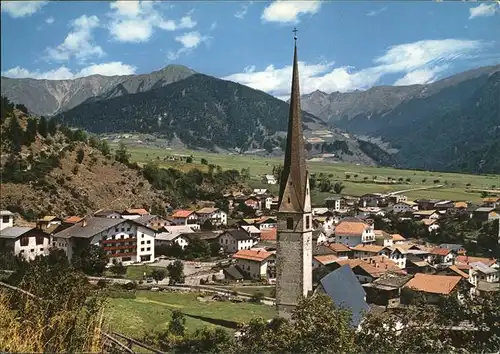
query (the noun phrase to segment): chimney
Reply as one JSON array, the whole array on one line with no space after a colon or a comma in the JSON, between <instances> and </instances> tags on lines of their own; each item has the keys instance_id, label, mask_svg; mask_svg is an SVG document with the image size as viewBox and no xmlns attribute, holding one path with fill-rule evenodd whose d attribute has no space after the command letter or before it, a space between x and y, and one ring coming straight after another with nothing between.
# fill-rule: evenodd
<instances>
[{"instance_id":1,"label":"chimney","mask_svg":"<svg viewBox=\"0 0 500 354\"><path fill-rule=\"evenodd\" d=\"M83 227L86 227L87 225L87 220L85 219L83 219L81 223L82 228Z\"/></svg>"}]
</instances>

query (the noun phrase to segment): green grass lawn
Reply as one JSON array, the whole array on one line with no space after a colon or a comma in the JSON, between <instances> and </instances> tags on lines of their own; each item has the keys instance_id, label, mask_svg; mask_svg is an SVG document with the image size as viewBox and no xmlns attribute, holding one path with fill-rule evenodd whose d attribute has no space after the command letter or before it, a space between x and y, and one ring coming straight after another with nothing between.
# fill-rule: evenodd
<instances>
[{"instance_id":1,"label":"green grass lawn","mask_svg":"<svg viewBox=\"0 0 500 354\"><path fill-rule=\"evenodd\" d=\"M267 319L272 318L275 314L275 307L261 304L222 302L213 302L205 303L197 300L198 293L176 293L160 292L138 291L135 299L111 298L107 308L107 319L111 331L116 331L139 339L147 332L165 329L171 317L172 311L177 310L187 314L216 319L234 321L244 323L255 317L261 317ZM190 331L212 324L206 321L186 316L186 327Z\"/></svg>"},{"instance_id":2,"label":"green grass lawn","mask_svg":"<svg viewBox=\"0 0 500 354\"><path fill-rule=\"evenodd\" d=\"M425 191L419 191L404 193L411 198L428 198L477 201L481 200L480 193L469 193L465 189L489 189L493 186L500 187L500 175L479 175L407 170L384 167L376 167L341 163L313 162L308 162L308 169L313 173L323 173L333 180L342 181L346 187L342 194L357 196L367 193L380 192L386 192L430 186L437 184L446 184L444 188ZM252 178L250 185L255 188L263 187L273 189L273 188L260 182L261 175L272 173L272 167L283 162L283 158L242 155L218 154L198 151L184 150L169 150L155 147L135 146L129 146L128 149L131 154L131 160L140 163L146 163L150 161L158 161L161 167L172 167L186 171L192 168L207 169L206 165L201 165L201 159L205 158L209 164L219 165L224 169L240 169L249 167ZM380 180L386 180L390 177L396 180L403 178L404 182L408 177L411 182L388 185L384 185L372 183L354 183L353 180L363 181L366 176L370 182L375 176ZM193 155L193 163L189 164L178 162L163 161L163 158L172 154ZM312 191L313 204L322 204L324 198L332 194ZM350 175L350 179L346 179L346 175Z\"/></svg>"},{"instance_id":3,"label":"green grass lawn","mask_svg":"<svg viewBox=\"0 0 500 354\"><path fill-rule=\"evenodd\" d=\"M137 281L145 279L144 278L144 273L146 273L148 277L149 275L155 268L159 268L165 270L166 272L166 267L157 267L145 264L141 265L136 265L128 266L127 268L127 272L124 277L124 278ZM112 276L114 275L110 271L106 271L105 276Z\"/></svg>"},{"instance_id":4,"label":"green grass lawn","mask_svg":"<svg viewBox=\"0 0 500 354\"><path fill-rule=\"evenodd\" d=\"M274 286L261 287L247 286L230 286L226 287L223 287L230 289L230 290L248 294L253 295L259 292L263 294L266 297L275 297L273 292Z\"/></svg>"}]
</instances>

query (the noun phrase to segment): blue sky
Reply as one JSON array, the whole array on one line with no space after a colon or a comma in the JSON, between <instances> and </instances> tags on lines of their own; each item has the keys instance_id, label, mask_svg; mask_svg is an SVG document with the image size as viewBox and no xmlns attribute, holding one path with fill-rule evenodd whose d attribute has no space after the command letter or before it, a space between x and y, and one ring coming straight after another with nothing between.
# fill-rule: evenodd
<instances>
[{"instance_id":1,"label":"blue sky","mask_svg":"<svg viewBox=\"0 0 500 354\"><path fill-rule=\"evenodd\" d=\"M318 89L327 92L366 89L375 85L403 85L431 82L443 77L475 67L500 63L500 2L422 2L342 1L208 2L142 2L128 0L109 2L86 2L2 1L1 26L1 71L4 76L55 79L73 78L92 74L115 75L152 72L170 64L183 64L199 72L239 82L284 98L289 92L293 43L292 29L297 26L302 94Z\"/></svg>"}]
</instances>

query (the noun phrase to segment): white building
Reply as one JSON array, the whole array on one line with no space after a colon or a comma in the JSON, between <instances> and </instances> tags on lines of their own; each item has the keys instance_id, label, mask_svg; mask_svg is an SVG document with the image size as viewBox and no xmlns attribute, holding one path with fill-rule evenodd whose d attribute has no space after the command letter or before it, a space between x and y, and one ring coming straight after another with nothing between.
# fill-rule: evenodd
<instances>
[{"instance_id":1,"label":"white building","mask_svg":"<svg viewBox=\"0 0 500 354\"><path fill-rule=\"evenodd\" d=\"M362 221L346 220L342 220L335 228L335 239L337 243L341 243L351 247L353 247L359 244L367 244L375 242L375 235L373 225L371 225Z\"/></svg>"},{"instance_id":2,"label":"white building","mask_svg":"<svg viewBox=\"0 0 500 354\"><path fill-rule=\"evenodd\" d=\"M236 266L247 276L253 279L270 278L275 278L275 254L266 251L261 249L253 249L249 250L240 250L231 257L236 261Z\"/></svg>"},{"instance_id":3,"label":"white building","mask_svg":"<svg viewBox=\"0 0 500 354\"><path fill-rule=\"evenodd\" d=\"M138 262L140 263L153 262L155 257L155 239L156 231L138 223L133 220L89 217L76 224L53 235L53 242L55 246L64 250L70 260L78 248L83 247L88 244L100 246L105 250L109 258L110 266L115 260L126 265Z\"/></svg>"},{"instance_id":4,"label":"white building","mask_svg":"<svg viewBox=\"0 0 500 354\"><path fill-rule=\"evenodd\" d=\"M164 245L171 245L176 242L183 250L189 243L189 240L183 235L196 232L190 226L178 225L173 226L167 226L163 228L164 231L157 234L155 240L155 246Z\"/></svg>"},{"instance_id":5,"label":"white building","mask_svg":"<svg viewBox=\"0 0 500 354\"><path fill-rule=\"evenodd\" d=\"M242 228L241 229L245 230L250 236L256 239L260 239L261 231L261 230L256 227L252 225L244 225L240 227Z\"/></svg>"},{"instance_id":6,"label":"white building","mask_svg":"<svg viewBox=\"0 0 500 354\"><path fill-rule=\"evenodd\" d=\"M413 212L418 210L418 204L410 201L406 201L404 202L400 202L393 205L393 213L402 213Z\"/></svg>"},{"instance_id":7,"label":"white building","mask_svg":"<svg viewBox=\"0 0 500 354\"><path fill-rule=\"evenodd\" d=\"M197 213L193 211L189 210L178 210L173 213L172 217L176 225L183 225L200 228L199 227L199 217Z\"/></svg>"},{"instance_id":8,"label":"white building","mask_svg":"<svg viewBox=\"0 0 500 354\"><path fill-rule=\"evenodd\" d=\"M201 226L208 220L210 220L211 224L215 226L227 225L227 213L220 209L216 208L205 207L197 211L196 213L198 216L199 222L198 222Z\"/></svg>"},{"instance_id":9,"label":"white building","mask_svg":"<svg viewBox=\"0 0 500 354\"><path fill-rule=\"evenodd\" d=\"M469 276L469 282L477 287L479 282L493 283L498 283L500 280L500 270L497 265L488 266L483 263L479 262L470 263Z\"/></svg>"},{"instance_id":10,"label":"white building","mask_svg":"<svg viewBox=\"0 0 500 354\"><path fill-rule=\"evenodd\" d=\"M50 236L38 228L24 227L13 227L7 227L0 230L0 249L4 251L9 251L13 252L15 256L19 255L23 257L27 260L33 260L36 256L40 256L48 255L51 246L50 241ZM8 222L4 224L9 224Z\"/></svg>"},{"instance_id":11,"label":"white building","mask_svg":"<svg viewBox=\"0 0 500 354\"><path fill-rule=\"evenodd\" d=\"M262 180L263 182L268 184L273 185L277 184L277 181L274 175L265 175Z\"/></svg>"},{"instance_id":12,"label":"white building","mask_svg":"<svg viewBox=\"0 0 500 354\"><path fill-rule=\"evenodd\" d=\"M223 248L225 253L235 253L241 250L250 250L258 241L258 239L251 237L246 231L239 229L241 230L229 230L219 235L218 239L221 247Z\"/></svg>"},{"instance_id":13,"label":"white building","mask_svg":"<svg viewBox=\"0 0 500 354\"><path fill-rule=\"evenodd\" d=\"M14 219L14 214L11 212L7 210L4 210L0 211L0 230L2 230L9 227L13 227Z\"/></svg>"}]
</instances>

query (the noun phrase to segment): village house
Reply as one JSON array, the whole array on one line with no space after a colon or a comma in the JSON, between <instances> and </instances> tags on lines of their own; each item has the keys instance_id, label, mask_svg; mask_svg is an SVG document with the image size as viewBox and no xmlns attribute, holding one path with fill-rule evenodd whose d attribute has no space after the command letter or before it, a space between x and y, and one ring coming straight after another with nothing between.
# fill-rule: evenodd
<instances>
[{"instance_id":1,"label":"village house","mask_svg":"<svg viewBox=\"0 0 500 354\"><path fill-rule=\"evenodd\" d=\"M489 283L498 283L500 280L500 270L497 264L489 266L481 262L474 262L470 263L469 276L469 281L475 286L477 286L479 282L483 281Z\"/></svg>"},{"instance_id":2,"label":"village house","mask_svg":"<svg viewBox=\"0 0 500 354\"><path fill-rule=\"evenodd\" d=\"M387 201L385 197L380 193L370 193L364 195L359 198L359 206L362 207L380 207L387 206Z\"/></svg>"},{"instance_id":3,"label":"village house","mask_svg":"<svg viewBox=\"0 0 500 354\"><path fill-rule=\"evenodd\" d=\"M133 220L145 215L149 215L150 213L146 209L140 208L133 208L125 210L121 214L121 218L126 219Z\"/></svg>"},{"instance_id":4,"label":"village house","mask_svg":"<svg viewBox=\"0 0 500 354\"><path fill-rule=\"evenodd\" d=\"M407 253L405 263L405 271L409 274L423 273L426 274L435 274L435 268L430 265L427 261L427 257L423 259L417 255L411 253Z\"/></svg>"},{"instance_id":5,"label":"village house","mask_svg":"<svg viewBox=\"0 0 500 354\"><path fill-rule=\"evenodd\" d=\"M108 256L110 266L114 261L121 262L125 265L131 264L137 262L153 262L155 258L155 237L156 231L129 219L115 219L107 218L87 217L81 221L61 231L56 233L52 236L54 247L64 250L69 260L71 260L74 254L81 248L88 244L102 247Z\"/></svg>"},{"instance_id":6,"label":"village house","mask_svg":"<svg viewBox=\"0 0 500 354\"><path fill-rule=\"evenodd\" d=\"M326 237L330 240L330 238L335 236L334 233L336 223L340 220L336 217L318 216L317 217L313 217L313 224L314 228L319 229L324 233Z\"/></svg>"},{"instance_id":7,"label":"village house","mask_svg":"<svg viewBox=\"0 0 500 354\"><path fill-rule=\"evenodd\" d=\"M314 229L312 232L313 246L319 244L323 244L328 242L328 240L324 232L320 229Z\"/></svg>"},{"instance_id":8,"label":"village house","mask_svg":"<svg viewBox=\"0 0 500 354\"><path fill-rule=\"evenodd\" d=\"M337 243L327 243L325 244L317 245L313 252L314 255L335 255L339 259L346 259L353 258L353 252L350 248L343 244Z\"/></svg>"},{"instance_id":9,"label":"village house","mask_svg":"<svg viewBox=\"0 0 500 354\"><path fill-rule=\"evenodd\" d=\"M248 277L252 279L273 278L275 277L275 254L261 249L253 249L249 250L241 250L231 256L236 262L236 266Z\"/></svg>"},{"instance_id":10,"label":"village house","mask_svg":"<svg viewBox=\"0 0 500 354\"><path fill-rule=\"evenodd\" d=\"M382 230L374 230L375 238L375 244L380 245L378 246L391 247L393 244L392 235Z\"/></svg>"},{"instance_id":11,"label":"village house","mask_svg":"<svg viewBox=\"0 0 500 354\"><path fill-rule=\"evenodd\" d=\"M398 234L391 234L391 238L393 245L401 245L406 243L407 241L402 235Z\"/></svg>"},{"instance_id":12,"label":"village house","mask_svg":"<svg viewBox=\"0 0 500 354\"><path fill-rule=\"evenodd\" d=\"M329 265L337 261L338 257L332 254L327 254L329 255L319 255L313 256L313 260L312 265L313 270L321 268Z\"/></svg>"},{"instance_id":13,"label":"village house","mask_svg":"<svg viewBox=\"0 0 500 354\"><path fill-rule=\"evenodd\" d=\"M473 212L473 218L479 221L483 221L483 222L495 220L500 219L500 212L495 209L496 208L488 207L482 207L475 209Z\"/></svg>"},{"instance_id":14,"label":"village house","mask_svg":"<svg viewBox=\"0 0 500 354\"><path fill-rule=\"evenodd\" d=\"M239 227L245 231L248 235L257 240L260 240L261 232L261 230L256 227L252 225L243 225Z\"/></svg>"},{"instance_id":15,"label":"village house","mask_svg":"<svg viewBox=\"0 0 500 354\"><path fill-rule=\"evenodd\" d=\"M410 274L401 274L388 271L379 278L370 283L363 284L363 287L366 293L366 298L368 303L386 307L387 308L394 308L400 306L401 290L406 283L414 277Z\"/></svg>"},{"instance_id":16,"label":"village house","mask_svg":"<svg viewBox=\"0 0 500 354\"><path fill-rule=\"evenodd\" d=\"M261 216L263 217L252 219L242 219L238 224L242 226L247 225L252 225L256 227L260 230L274 228L278 227L277 226L277 219L273 217L265 216Z\"/></svg>"},{"instance_id":17,"label":"village house","mask_svg":"<svg viewBox=\"0 0 500 354\"><path fill-rule=\"evenodd\" d=\"M414 202L408 201L403 201L405 202L400 202L393 205L392 209L393 213L397 214L400 213L407 213L415 211L419 210L418 209L418 204Z\"/></svg>"},{"instance_id":18,"label":"village house","mask_svg":"<svg viewBox=\"0 0 500 354\"><path fill-rule=\"evenodd\" d=\"M390 204L394 204L392 205L399 203L407 202L408 200L407 196L406 196L399 194L388 195L387 199L389 203Z\"/></svg>"},{"instance_id":19,"label":"village house","mask_svg":"<svg viewBox=\"0 0 500 354\"><path fill-rule=\"evenodd\" d=\"M196 211L199 220L199 224L202 225L208 220L210 221L212 225L216 226L227 225L227 213L222 210L218 208L212 208L206 207Z\"/></svg>"},{"instance_id":20,"label":"village house","mask_svg":"<svg viewBox=\"0 0 500 354\"><path fill-rule=\"evenodd\" d=\"M138 218L134 219L137 223L141 224L156 230L159 230L167 226L172 226L174 223L164 219L159 216L155 215L143 215Z\"/></svg>"},{"instance_id":21,"label":"village house","mask_svg":"<svg viewBox=\"0 0 500 354\"><path fill-rule=\"evenodd\" d=\"M435 269L434 273L432 274L439 275L460 276L465 279L469 279L469 274L461 270L455 265L451 265L444 268L438 267L440 268Z\"/></svg>"},{"instance_id":22,"label":"village house","mask_svg":"<svg viewBox=\"0 0 500 354\"><path fill-rule=\"evenodd\" d=\"M165 245L169 246L175 243L179 245L183 250L190 243L187 237L183 236L183 234L193 233L195 232L190 226L182 225L176 225L174 226L169 226L163 227L160 231L156 236L155 241L155 246Z\"/></svg>"},{"instance_id":23,"label":"village house","mask_svg":"<svg viewBox=\"0 0 500 354\"><path fill-rule=\"evenodd\" d=\"M488 197L482 199L483 207L499 208L500 206L500 197Z\"/></svg>"},{"instance_id":24,"label":"village house","mask_svg":"<svg viewBox=\"0 0 500 354\"><path fill-rule=\"evenodd\" d=\"M55 216L45 216L42 218L37 220L37 222L36 227L44 231L52 229L56 226L61 224L63 220Z\"/></svg>"},{"instance_id":25,"label":"village house","mask_svg":"<svg viewBox=\"0 0 500 354\"><path fill-rule=\"evenodd\" d=\"M431 199L420 199L414 201L418 204L418 208L420 211L425 210L430 210L435 209L435 204L439 202L441 200Z\"/></svg>"},{"instance_id":26,"label":"village house","mask_svg":"<svg viewBox=\"0 0 500 354\"><path fill-rule=\"evenodd\" d=\"M334 211L339 212L346 209L346 201L343 197L339 196L332 196L324 199L325 205L328 209Z\"/></svg>"},{"instance_id":27,"label":"village house","mask_svg":"<svg viewBox=\"0 0 500 354\"><path fill-rule=\"evenodd\" d=\"M335 241L346 245L352 247L362 243L375 243L375 235L373 225L362 221L347 220L343 220L335 227Z\"/></svg>"},{"instance_id":28,"label":"village house","mask_svg":"<svg viewBox=\"0 0 500 354\"><path fill-rule=\"evenodd\" d=\"M393 261L384 256L378 256L366 258L356 259L338 260L334 262L329 266L333 268L333 270L346 264L349 265L361 284L369 283L380 277L384 274L389 271L395 272L401 274L405 274L405 272L399 268L397 266Z\"/></svg>"},{"instance_id":29,"label":"village house","mask_svg":"<svg viewBox=\"0 0 500 354\"><path fill-rule=\"evenodd\" d=\"M262 181L262 182L267 184L269 185L273 185L277 184L277 182L276 178L272 175L267 174L263 176Z\"/></svg>"},{"instance_id":30,"label":"village house","mask_svg":"<svg viewBox=\"0 0 500 354\"><path fill-rule=\"evenodd\" d=\"M431 250L427 260L430 264L446 264L454 261L454 260L457 255L457 254L454 250L446 248L445 248L436 247Z\"/></svg>"},{"instance_id":31,"label":"village house","mask_svg":"<svg viewBox=\"0 0 500 354\"><path fill-rule=\"evenodd\" d=\"M378 256L384 256L388 257L391 253L391 250L387 247L377 245L373 244L359 244L355 246L350 248L353 252L353 258L364 258Z\"/></svg>"},{"instance_id":32,"label":"village house","mask_svg":"<svg viewBox=\"0 0 500 354\"><path fill-rule=\"evenodd\" d=\"M416 273L412 279L405 284L404 288L409 289L415 292L420 293L425 295L425 301L428 303L435 303L443 296L449 296L453 294L459 295L461 291L461 285L465 286L466 282L461 276L455 276L439 275ZM401 301L403 304L407 304L411 300L411 296L402 296Z\"/></svg>"},{"instance_id":33,"label":"village house","mask_svg":"<svg viewBox=\"0 0 500 354\"><path fill-rule=\"evenodd\" d=\"M188 226L199 229L199 218L198 214L194 211L188 210L184 210L180 209L182 210L177 210L171 215L173 222L174 220L175 225L183 225Z\"/></svg>"},{"instance_id":34,"label":"village house","mask_svg":"<svg viewBox=\"0 0 500 354\"><path fill-rule=\"evenodd\" d=\"M480 262L486 265L487 266L493 266L498 267L499 265L496 259L492 259L484 257L476 257L464 255L458 255L455 259L455 264L458 268L468 272L469 269L471 264L476 262Z\"/></svg>"},{"instance_id":35,"label":"village house","mask_svg":"<svg viewBox=\"0 0 500 354\"><path fill-rule=\"evenodd\" d=\"M94 217L114 218L117 219L122 218L121 213L117 211L113 210L109 210L101 209L94 213Z\"/></svg>"},{"instance_id":36,"label":"village house","mask_svg":"<svg viewBox=\"0 0 500 354\"><path fill-rule=\"evenodd\" d=\"M449 244L445 243L439 245L440 248L444 248L452 250L458 255L465 255L466 251L462 244Z\"/></svg>"},{"instance_id":37,"label":"village house","mask_svg":"<svg viewBox=\"0 0 500 354\"><path fill-rule=\"evenodd\" d=\"M438 230L440 227L440 226L437 219L421 219L420 221L426 226L428 231L431 232Z\"/></svg>"},{"instance_id":38,"label":"village house","mask_svg":"<svg viewBox=\"0 0 500 354\"><path fill-rule=\"evenodd\" d=\"M436 220L440 218L442 216L434 209L430 209L432 210L422 210L414 211L413 214L414 219L418 220L427 219L432 220Z\"/></svg>"},{"instance_id":39,"label":"village house","mask_svg":"<svg viewBox=\"0 0 500 354\"><path fill-rule=\"evenodd\" d=\"M238 230L228 230L224 232L218 236L219 242L225 253L235 253L241 250L250 250L258 241L258 240L249 235L246 231L240 229Z\"/></svg>"},{"instance_id":40,"label":"village house","mask_svg":"<svg viewBox=\"0 0 500 354\"><path fill-rule=\"evenodd\" d=\"M14 225L14 213L11 212L7 210L4 210L0 211L0 230L2 230L6 228L13 227Z\"/></svg>"},{"instance_id":41,"label":"village house","mask_svg":"<svg viewBox=\"0 0 500 354\"><path fill-rule=\"evenodd\" d=\"M5 227L0 230L0 249L5 252L12 251L14 255L23 257L26 260L32 260L37 256L44 256L49 254L49 250L51 247L50 240L50 236L40 229L38 228L9 226L11 227ZM1 226L8 225L8 221ZM5 217L9 215L1 215Z\"/></svg>"}]
</instances>

